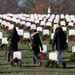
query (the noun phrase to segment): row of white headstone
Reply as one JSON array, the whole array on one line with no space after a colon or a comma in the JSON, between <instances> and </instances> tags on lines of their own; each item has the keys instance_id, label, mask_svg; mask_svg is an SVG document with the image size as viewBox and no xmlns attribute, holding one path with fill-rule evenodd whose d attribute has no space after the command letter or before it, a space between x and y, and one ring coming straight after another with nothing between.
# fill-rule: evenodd
<instances>
[{"instance_id":1,"label":"row of white headstone","mask_svg":"<svg viewBox=\"0 0 75 75\"><path fill-rule=\"evenodd\" d=\"M16 30L17 29L19 35L22 36L24 37L22 38L28 38L29 39L31 35L30 34L29 32L24 32L24 30L23 29L19 29L17 26ZM50 32L48 29L44 29L43 31L43 35L47 35L45 34L49 35L51 35L51 39L53 39L54 33L49 34L51 33ZM8 39L3 37L3 33L1 32L0 32L0 39L2 39L2 44L5 43L6 45L7 41L4 41ZM75 30L74 29L70 29L69 32L69 36L72 35L74 35L75 37ZM38 27L38 29L41 29L43 27Z\"/></svg>"},{"instance_id":2,"label":"row of white headstone","mask_svg":"<svg viewBox=\"0 0 75 75\"><path fill-rule=\"evenodd\" d=\"M58 60L57 56L57 52L56 51L54 52L50 52L49 55L49 60L56 60L57 61ZM75 46L72 46L72 53L75 53Z\"/></svg>"},{"instance_id":3,"label":"row of white headstone","mask_svg":"<svg viewBox=\"0 0 75 75\"><path fill-rule=\"evenodd\" d=\"M20 51L17 51L13 52L13 59L17 57L18 59L22 59L22 55ZM47 50L47 45L43 44L43 49L42 51L40 47L40 52L46 53L48 49Z\"/></svg>"},{"instance_id":4,"label":"row of white headstone","mask_svg":"<svg viewBox=\"0 0 75 75\"><path fill-rule=\"evenodd\" d=\"M0 15L0 17L5 19L9 21L15 22L16 23L20 23L21 25L30 26L31 26L31 22L34 22L35 24L39 23L41 25L52 26L52 22L57 23L59 23L59 20L61 25L67 26L66 25L65 18L67 22L70 22L67 24L73 26L73 23L75 23L75 16L74 15L70 15L66 14L68 15L60 14L62 15L48 14L16 14L18 15L12 14L14 15L10 14L5 14L7 15ZM61 21L60 20L60 19L64 19L64 21ZM0 18L0 23L2 21ZM11 16L12 16L12 17L11 18Z\"/></svg>"},{"instance_id":5,"label":"row of white headstone","mask_svg":"<svg viewBox=\"0 0 75 75\"><path fill-rule=\"evenodd\" d=\"M57 52L56 51L54 52L50 52L49 55L49 60L53 60L57 61ZM17 52L13 52L13 59L17 57L18 59L22 59L22 55L20 51L15 51ZM46 53L47 51L47 45L43 45L43 51L40 51ZM72 52L75 52L75 46L72 47Z\"/></svg>"},{"instance_id":6,"label":"row of white headstone","mask_svg":"<svg viewBox=\"0 0 75 75\"><path fill-rule=\"evenodd\" d=\"M36 29L36 25L34 24L35 25L31 25L31 22L34 22L35 19L35 23L39 23L39 21L43 19L44 20L40 22L40 25L47 25L52 26L53 19L55 24L56 23L60 22L59 21L59 18L64 19L64 18L68 21L66 22L70 22L68 24L69 26L73 26L75 22L75 17L72 15L68 16L70 15L65 15L65 17L62 13L62 15L53 15L55 14L49 15L51 14L45 15L47 14L42 15L38 14L40 15L34 14L30 15L24 14L15 15L15 16L12 14L7 14L6 18L5 15L1 15L0 16L2 16L2 18L4 18L8 20L11 20L12 19L13 22L20 23L20 20L21 19L24 21L21 21L21 24L25 24L24 25L26 24L26 26L32 26L31 29L34 29L32 28ZM27 32L24 33L23 29L18 29L20 28L16 27L19 35L23 35L25 39L26 38L30 38L30 34L31 33ZM49 54L49 59L56 60L57 60L57 53L56 52L52 52L50 53ZM3 25L3 24L10 27L8 28L11 29L12 29L14 25L9 23L9 22L4 21L0 20L1 25ZM7 44L8 43L7 38L3 38L3 34L1 31L0 35L1 33L0 37L2 40L2 44L5 44L3 43ZM37 27L37 30L39 30L43 31L43 34L47 34L50 35L49 32L49 30L47 29L43 30L42 27ZM21 52L14 52L13 57L13 58L17 57L21 59ZM75 35L75 30L74 29L70 29L69 31L69 35ZM47 50L47 45L43 45L44 49L43 52L45 52L46 54ZM65 21L61 21L61 25L67 26L66 25ZM75 47L72 47L72 52L75 52ZM64 28L62 29L66 31L67 30L66 27L62 27ZM52 32L51 37L53 39L54 32L53 34ZM27 21L31 21L29 22L25 23L25 19ZM56 28L56 24L54 26L54 30ZM48 21L46 24L46 19L48 19ZM11 17L9 16L13 16L13 18L9 18ZM18 17L19 19L17 19ZM71 22L72 21L74 22Z\"/></svg>"},{"instance_id":7,"label":"row of white headstone","mask_svg":"<svg viewBox=\"0 0 75 75\"><path fill-rule=\"evenodd\" d=\"M23 36L23 38L28 38L29 40L31 36L29 32L25 32L21 29L19 29L18 32L19 36ZM0 32L0 39L2 39L2 44L8 44L7 37L3 37L3 32ZM51 35L51 39L53 39L54 33L52 33L50 34L49 30L45 29L44 31L43 29L43 35L47 35L45 34L50 35ZM74 35L75 37L75 30L74 29L70 29L69 31L69 35Z\"/></svg>"},{"instance_id":8,"label":"row of white headstone","mask_svg":"<svg viewBox=\"0 0 75 75\"><path fill-rule=\"evenodd\" d=\"M59 21L60 21L61 26L64 26L62 27L64 31L67 31L67 28L66 28L66 22L70 22L68 23L68 26L72 26L73 27L75 22L75 18L74 15L64 15L64 14L61 14L61 15L54 15L53 13L52 15L48 14L46 15L46 14L44 14L42 15L40 14L38 15L38 14L31 14L30 16L29 14L19 14L20 15L16 14L15 16L14 14L4 14L4 15L0 15L0 17L13 22L20 23L21 25L30 26L31 29L37 29L37 31L43 31L43 34L49 34L49 32L50 30L47 29L47 30L45 29L45 31L43 31L43 28L41 27L41 25L51 26L52 27L52 22L54 22L53 28L55 32L55 29L56 29L57 24L59 23ZM13 27L15 25L10 23L10 22L7 22L7 21L0 19L0 23L1 23L1 25L5 25L5 27L8 26L9 30L12 30ZM34 19L34 20L39 20L39 24L40 26L38 27L38 26L36 26L37 23L35 23L34 21L30 21ZM71 31L69 31L69 34L71 35L71 33L75 35L75 33L74 33L74 29L72 30L72 32ZM18 28L17 29L18 31L19 31L19 33L21 35L23 34L23 31L22 30L18 30ZM60 21L60 19L66 19L66 22L63 20L63 21ZM31 22L34 22L35 24L31 24ZM48 22L45 21L48 19ZM23 21L20 20L23 19ZM40 17L41 19L38 18ZM24 17L26 18L24 19ZM40 20L42 20L41 22ZM28 21L27 23L26 21ZM12 15L12 18L11 18ZM36 18L36 17L38 17ZM45 32L45 33L44 33ZM20 33L21 33L21 34Z\"/></svg>"},{"instance_id":9,"label":"row of white headstone","mask_svg":"<svg viewBox=\"0 0 75 75\"><path fill-rule=\"evenodd\" d=\"M59 19L64 19L65 18L68 22L71 22L72 21L75 22L75 16L74 15L68 15L68 14L65 15L64 14L61 14L59 15L59 14L58 15L55 15L55 14L10 14L9 12L8 14L3 14L3 15L1 14L0 17L7 19L7 20L10 20L15 22L20 23L20 20L26 20L26 21L34 22L36 19L38 23L39 23L38 21L43 20L46 21L47 18L51 22L55 19L55 21L58 21ZM16 18L18 18L16 19ZM12 18L11 17L12 17ZM16 21L17 20L17 21Z\"/></svg>"},{"instance_id":10,"label":"row of white headstone","mask_svg":"<svg viewBox=\"0 0 75 75\"><path fill-rule=\"evenodd\" d=\"M46 23L46 25L52 26L52 23L51 22L53 22L54 19L54 23L59 23L57 21L59 21L60 19L66 19L68 23L69 22L69 24L68 24L69 26L74 26L74 21L75 21L75 18L74 15L68 15L68 14L67 15L61 14L61 15L54 15L53 13L52 15L48 14L46 15L46 14L41 15L41 14L31 14L30 16L29 14L16 14L14 15L14 14L10 14L9 12L8 14L0 15L0 17L13 22L20 23L20 19L23 19L24 21L21 22L24 23L24 26L26 24L26 26L31 26L31 29L37 29L37 31L40 31L43 32L43 35L46 35L47 34L47 35L50 35L50 32L49 32L50 30L47 29L44 29L40 26L40 27L36 27L36 25L35 24L31 25L31 20L30 19L33 19L35 20L38 19L40 21L40 20L44 20L44 21L41 21L40 25L45 25L45 20L48 19L48 22ZM24 33L23 29L20 29L18 27L16 27L19 35L23 36L24 38L29 38L30 37L30 33L26 32ZM8 26L9 30L12 30L12 28L14 27L14 24L10 24L10 22L3 21L2 19L0 19L0 23L1 23L1 25L5 25L5 27ZM62 21L60 22L61 23L61 25L64 25L64 27L62 27L64 31L67 31L67 28L66 28L66 22L65 21ZM75 30L74 29L71 29L69 30L69 35L75 35ZM54 29L54 32L56 28L57 24L54 24L53 29ZM53 38L53 35L54 33L51 33L52 36L50 37ZM27 21L30 21L25 23L25 20ZM10 17L12 16L13 18ZM40 17L41 19L39 19ZM73 21L72 23L71 21ZM24 19L25 16L25 19ZM17 19L17 18L19 18ZM29 19L29 18L31 18ZM37 18L36 17L37 17ZM26 36L27 35L27 36Z\"/></svg>"}]
</instances>

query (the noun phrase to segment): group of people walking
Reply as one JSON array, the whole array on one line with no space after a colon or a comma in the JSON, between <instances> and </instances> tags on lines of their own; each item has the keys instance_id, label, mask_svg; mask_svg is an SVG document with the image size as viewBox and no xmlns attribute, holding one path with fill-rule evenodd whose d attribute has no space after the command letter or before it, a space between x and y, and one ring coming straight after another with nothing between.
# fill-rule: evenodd
<instances>
[{"instance_id":1,"label":"group of people walking","mask_svg":"<svg viewBox=\"0 0 75 75\"><path fill-rule=\"evenodd\" d=\"M52 44L52 50L56 50L57 54L57 62L62 63L64 69L65 67L66 69L66 62L64 62L64 61L61 57L61 55L64 49L64 46L66 42L66 35L62 28L58 25L59 26L55 29L54 36ZM43 48L41 40L39 34L40 33L36 31L38 30L34 30L31 34L32 45L33 59L33 64L36 64L37 61L40 65L41 63L41 61L38 57L39 52L40 54L40 46L42 51L43 49ZM16 30L16 27L14 27L8 38L9 41L9 38L11 42L10 46L12 50L8 49L8 55L7 53L8 59L9 63L10 61L10 53L11 51L15 52L13 51L18 51L18 48L19 36Z\"/></svg>"}]
</instances>

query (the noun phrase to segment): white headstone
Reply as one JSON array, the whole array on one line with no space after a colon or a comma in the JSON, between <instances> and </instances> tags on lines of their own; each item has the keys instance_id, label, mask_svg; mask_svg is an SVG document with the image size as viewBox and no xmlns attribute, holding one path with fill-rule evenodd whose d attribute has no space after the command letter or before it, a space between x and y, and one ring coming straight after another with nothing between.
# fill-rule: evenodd
<instances>
[{"instance_id":1,"label":"white headstone","mask_svg":"<svg viewBox=\"0 0 75 75\"><path fill-rule=\"evenodd\" d=\"M55 52L50 52L49 55L49 60L57 60L57 53Z\"/></svg>"},{"instance_id":2,"label":"white headstone","mask_svg":"<svg viewBox=\"0 0 75 75\"><path fill-rule=\"evenodd\" d=\"M75 52L75 46L72 46L72 52Z\"/></svg>"},{"instance_id":3,"label":"white headstone","mask_svg":"<svg viewBox=\"0 0 75 75\"><path fill-rule=\"evenodd\" d=\"M65 21L61 21L60 24L61 26L65 26L65 24L66 26Z\"/></svg>"},{"instance_id":4,"label":"white headstone","mask_svg":"<svg viewBox=\"0 0 75 75\"><path fill-rule=\"evenodd\" d=\"M30 36L30 33L28 32L24 32L23 38L28 38L29 40Z\"/></svg>"},{"instance_id":5,"label":"white headstone","mask_svg":"<svg viewBox=\"0 0 75 75\"><path fill-rule=\"evenodd\" d=\"M70 29L69 31L69 35L75 35L75 30L74 29Z\"/></svg>"},{"instance_id":6,"label":"white headstone","mask_svg":"<svg viewBox=\"0 0 75 75\"><path fill-rule=\"evenodd\" d=\"M31 27L31 29L36 29L36 25L34 24L32 24Z\"/></svg>"},{"instance_id":7,"label":"white headstone","mask_svg":"<svg viewBox=\"0 0 75 75\"><path fill-rule=\"evenodd\" d=\"M37 27L37 31L41 31L41 33L43 29L42 28L42 27Z\"/></svg>"},{"instance_id":8,"label":"white headstone","mask_svg":"<svg viewBox=\"0 0 75 75\"><path fill-rule=\"evenodd\" d=\"M25 21L21 21L21 24L25 25Z\"/></svg>"},{"instance_id":9,"label":"white headstone","mask_svg":"<svg viewBox=\"0 0 75 75\"><path fill-rule=\"evenodd\" d=\"M55 28L56 29L58 24L54 24L53 29L54 29L53 32L55 32Z\"/></svg>"},{"instance_id":10,"label":"white headstone","mask_svg":"<svg viewBox=\"0 0 75 75\"><path fill-rule=\"evenodd\" d=\"M49 35L49 30L48 29L44 29L43 31L43 35L47 35L45 34Z\"/></svg>"},{"instance_id":11,"label":"white headstone","mask_svg":"<svg viewBox=\"0 0 75 75\"><path fill-rule=\"evenodd\" d=\"M39 19L35 19L35 23L39 23L40 22Z\"/></svg>"},{"instance_id":12,"label":"white headstone","mask_svg":"<svg viewBox=\"0 0 75 75\"><path fill-rule=\"evenodd\" d=\"M71 20L69 15L67 15L69 14L65 15L65 17L67 21L68 22L72 21Z\"/></svg>"},{"instance_id":13,"label":"white headstone","mask_svg":"<svg viewBox=\"0 0 75 75\"><path fill-rule=\"evenodd\" d=\"M21 59L22 58L21 53L20 51L15 51L17 52L13 52L13 59L16 58Z\"/></svg>"},{"instance_id":14,"label":"white headstone","mask_svg":"<svg viewBox=\"0 0 75 75\"><path fill-rule=\"evenodd\" d=\"M2 39L3 35L2 31L1 33L0 31L0 39Z\"/></svg>"},{"instance_id":15,"label":"white headstone","mask_svg":"<svg viewBox=\"0 0 75 75\"><path fill-rule=\"evenodd\" d=\"M47 45L43 44L43 51L40 49L41 52L46 53L47 51Z\"/></svg>"},{"instance_id":16,"label":"white headstone","mask_svg":"<svg viewBox=\"0 0 75 75\"><path fill-rule=\"evenodd\" d=\"M62 19L66 18L65 17L64 14L61 14L60 17Z\"/></svg>"},{"instance_id":17,"label":"white headstone","mask_svg":"<svg viewBox=\"0 0 75 75\"><path fill-rule=\"evenodd\" d=\"M45 21L41 21L40 25L45 25Z\"/></svg>"},{"instance_id":18,"label":"white headstone","mask_svg":"<svg viewBox=\"0 0 75 75\"><path fill-rule=\"evenodd\" d=\"M19 29L18 32L18 34L23 36L23 29Z\"/></svg>"},{"instance_id":19,"label":"white headstone","mask_svg":"<svg viewBox=\"0 0 75 75\"><path fill-rule=\"evenodd\" d=\"M26 26L30 26L32 24L30 22L26 22Z\"/></svg>"},{"instance_id":20,"label":"white headstone","mask_svg":"<svg viewBox=\"0 0 75 75\"><path fill-rule=\"evenodd\" d=\"M2 44L8 44L7 38L5 37L3 38L2 39Z\"/></svg>"},{"instance_id":21,"label":"white headstone","mask_svg":"<svg viewBox=\"0 0 75 75\"><path fill-rule=\"evenodd\" d=\"M56 19L55 18L54 23L58 23L59 21L60 20Z\"/></svg>"},{"instance_id":22,"label":"white headstone","mask_svg":"<svg viewBox=\"0 0 75 75\"><path fill-rule=\"evenodd\" d=\"M67 28L66 27L62 27L63 31L67 31Z\"/></svg>"},{"instance_id":23,"label":"white headstone","mask_svg":"<svg viewBox=\"0 0 75 75\"><path fill-rule=\"evenodd\" d=\"M74 15L70 15L71 22L72 21L74 20Z\"/></svg>"},{"instance_id":24,"label":"white headstone","mask_svg":"<svg viewBox=\"0 0 75 75\"><path fill-rule=\"evenodd\" d=\"M47 21L46 26L52 26L52 22L48 22Z\"/></svg>"},{"instance_id":25,"label":"white headstone","mask_svg":"<svg viewBox=\"0 0 75 75\"><path fill-rule=\"evenodd\" d=\"M53 39L54 35L54 33L51 33L51 39Z\"/></svg>"},{"instance_id":26,"label":"white headstone","mask_svg":"<svg viewBox=\"0 0 75 75\"><path fill-rule=\"evenodd\" d=\"M14 26L15 25L11 24L9 26L9 30L12 30Z\"/></svg>"},{"instance_id":27,"label":"white headstone","mask_svg":"<svg viewBox=\"0 0 75 75\"><path fill-rule=\"evenodd\" d=\"M68 25L69 26L73 26L73 22L69 22Z\"/></svg>"}]
</instances>

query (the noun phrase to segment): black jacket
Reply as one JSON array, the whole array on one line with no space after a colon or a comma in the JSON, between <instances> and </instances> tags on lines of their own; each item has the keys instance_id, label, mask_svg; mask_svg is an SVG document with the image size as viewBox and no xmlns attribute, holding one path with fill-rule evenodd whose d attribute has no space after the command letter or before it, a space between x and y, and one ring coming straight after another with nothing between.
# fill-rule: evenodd
<instances>
[{"instance_id":1,"label":"black jacket","mask_svg":"<svg viewBox=\"0 0 75 75\"><path fill-rule=\"evenodd\" d=\"M10 45L12 49L12 50L17 51L18 50L18 46L17 42L19 42L19 34L18 36L15 26L12 31L8 37L7 41L8 40L9 41L10 39L11 43Z\"/></svg>"},{"instance_id":2,"label":"black jacket","mask_svg":"<svg viewBox=\"0 0 75 75\"><path fill-rule=\"evenodd\" d=\"M42 45L39 35L39 33L35 32L36 34L35 33L32 37L32 49L35 53L39 53L40 51L40 46L43 51L43 49Z\"/></svg>"},{"instance_id":3,"label":"black jacket","mask_svg":"<svg viewBox=\"0 0 75 75\"><path fill-rule=\"evenodd\" d=\"M57 28L56 28L54 36L52 45L52 49L54 49L54 46L56 46L56 50L64 50L64 46L66 42L66 35L62 29L63 28L59 27Z\"/></svg>"}]
</instances>

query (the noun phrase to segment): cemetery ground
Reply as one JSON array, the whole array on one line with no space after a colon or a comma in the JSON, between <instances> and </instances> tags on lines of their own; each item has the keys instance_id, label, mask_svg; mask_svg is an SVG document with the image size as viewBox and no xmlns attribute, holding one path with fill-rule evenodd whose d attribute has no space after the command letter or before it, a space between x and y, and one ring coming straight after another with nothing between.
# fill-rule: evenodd
<instances>
[{"instance_id":1,"label":"cemetery ground","mask_svg":"<svg viewBox=\"0 0 75 75\"><path fill-rule=\"evenodd\" d=\"M27 45L23 44L18 43L20 44L18 44L19 48L19 52L20 50L22 54L21 64L21 68L20 66L13 67L15 66L11 66L10 62L5 62L6 60L6 54L7 50L1 50L0 48L0 75L74 75L75 71L75 62L71 62L69 58L72 52L71 51L72 44L73 46L75 43L74 42L70 42L69 46L69 50L67 50L69 51L65 50L62 55L63 59L67 62L67 68L65 69L62 68L62 64L59 64L61 65L57 68L47 67L45 67L45 60L46 60L48 59L44 59L43 58L42 63L43 61L42 66L38 65L39 64L33 65L32 62L32 51L29 51L27 47ZM51 47L51 45L50 44L46 44L48 45L48 50L47 55L48 57L49 52L52 52ZM47 41L44 42L47 43Z\"/></svg>"},{"instance_id":2,"label":"cemetery ground","mask_svg":"<svg viewBox=\"0 0 75 75\"><path fill-rule=\"evenodd\" d=\"M63 51L62 56L62 58L66 61L67 65L67 68L65 69L62 68L62 64L59 64L61 65L57 68L49 67L45 67L46 61L49 59L43 59L42 61L42 65L40 66L39 64L33 65L32 62L32 52L30 49L29 51L26 43L21 44L21 42L19 42L18 47L19 47L19 51L22 53L21 66L12 66L10 62L6 62L6 55L7 49L3 49L3 51L0 47L0 75L74 75L75 73L75 61L70 61L70 56L72 53L72 46L74 46L75 44L75 40L71 40L73 41L68 41L69 48L68 49L68 50ZM43 41L42 42L42 43L47 45L47 51L48 49L47 54L47 58L49 58L49 53L54 51L51 50L51 43L50 45L48 40L46 41L47 40ZM8 37L8 35L6 31L4 29L0 28L0 32L3 32L3 37ZM75 30L75 25L74 28ZM12 58L11 59L12 61Z\"/></svg>"}]
</instances>

